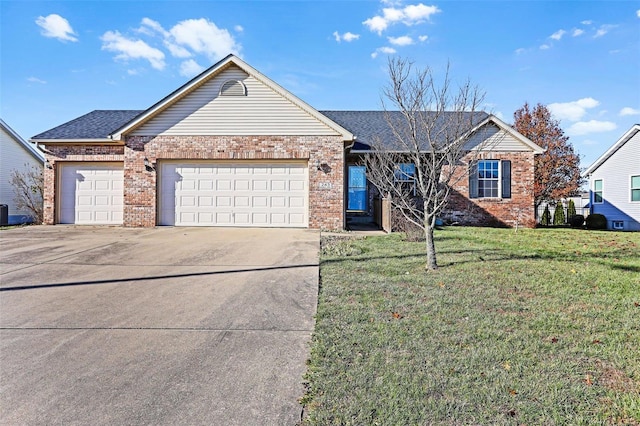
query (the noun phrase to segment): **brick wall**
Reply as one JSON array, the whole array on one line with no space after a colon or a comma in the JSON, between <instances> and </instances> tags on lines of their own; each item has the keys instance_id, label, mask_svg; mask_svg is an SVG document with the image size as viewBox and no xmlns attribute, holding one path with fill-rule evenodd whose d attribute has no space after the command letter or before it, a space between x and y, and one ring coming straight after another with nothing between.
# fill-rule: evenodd
<instances>
[{"instance_id":1,"label":"brick wall","mask_svg":"<svg viewBox=\"0 0 640 426\"><path fill-rule=\"evenodd\" d=\"M445 219L457 222L464 225L495 226L517 226L535 227L533 186L534 178L534 154L530 152L492 152L483 154L477 159L487 159L510 160L512 169L511 186L511 198L482 198L470 199L468 184L468 164L470 156L464 158L453 179L452 192L448 205L443 215Z\"/></svg>"},{"instance_id":2,"label":"brick wall","mask_svg":"<svg viewBox=\"0 0 640 426\"><path fill-rule=\"evenodd\" d=\"M45 223L55 223L56 165L63 161L124 161L124 225L134 227L149 227L156 225L157 172L146 170L144 164L145 157L151 163L169 159L182 160L307 160L309 167L309 227L313 229L343 229L343 180L344 158L342 137L296 136L134 136L127 138L125 147L87 146L67 146L47 147L53 154L47 156L54 169L45 171Z\"/></svg>"}]
</instances>

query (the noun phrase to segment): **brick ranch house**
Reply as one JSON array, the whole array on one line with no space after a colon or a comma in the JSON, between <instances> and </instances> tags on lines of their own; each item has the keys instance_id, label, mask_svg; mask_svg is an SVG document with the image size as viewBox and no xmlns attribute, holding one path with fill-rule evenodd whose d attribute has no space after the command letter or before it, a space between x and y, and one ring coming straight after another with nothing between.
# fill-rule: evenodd
<instances>
[{"instance_id":1,"label":"brick ranch house","mask_svg":"<svg viewBox=\"0 0 640 426\"><path fill-rule=\"evenodd\" d=\"M176 226L226 226L297 227L317 229L344 229L349 214L365 215L371 211L369 185L358 162L368 149L367 140L385 133L383 112L377 111L317 111L237 57L229 55L146 110L97 110L32 137L46 155L44 210L44 224L117 224L129 227ZM494 116L482 112L478 126L484 129L483 136L496 142L481 151L480 172L474 167L468 179L462 179L456 187L447 214L460 223L479 225L509 225L514 211L522 212L520 224L534 225L533 201L534 156L543 150ZM461 164L460 173L469 174L469 166Z\"/></svg>"}]
</instances>

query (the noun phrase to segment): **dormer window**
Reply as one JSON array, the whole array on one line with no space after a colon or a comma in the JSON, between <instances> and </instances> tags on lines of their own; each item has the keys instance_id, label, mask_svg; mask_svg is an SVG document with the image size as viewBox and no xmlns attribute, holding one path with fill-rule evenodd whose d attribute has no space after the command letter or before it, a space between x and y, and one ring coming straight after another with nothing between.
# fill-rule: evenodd
<instances>
[{"instance_id":1,"label":"dormer window","mask_svg":"<svg viewBox=\"0 0 640 426\"><path fill-rule=\"evenodd\" d=\"M222 84L219 95L222 96L246 96L247 94L246 86L242 82L238 80L227 80Z\"/></svg>"}]
</instances>

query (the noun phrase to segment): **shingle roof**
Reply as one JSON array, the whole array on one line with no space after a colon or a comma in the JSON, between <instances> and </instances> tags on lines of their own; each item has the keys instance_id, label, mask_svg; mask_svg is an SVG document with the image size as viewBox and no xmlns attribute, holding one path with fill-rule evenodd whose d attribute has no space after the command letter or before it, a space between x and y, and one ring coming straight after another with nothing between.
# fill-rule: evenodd
<instances>
[{"instance_id":1,"label":"shingle roof","mask_svg":"<svg viewBox=\"0 0 640 426\"><path fill-rule=\"evenodd\" d=\"M34 136L32 139L105 139L114 131L115 131L144 111L138 110L95 110L89 113L56 127Z\"/></svg>"},{"instance_id":2,"label":"shingle roof","mask_svg":"<svg viewBox=\"0 0 640 426\"><path fill-rule=\"evenodd\" d=\"M95 110L89 113L33 137L32 139L59 139L63 140L86 139L105 139L112 133L123 126L145 111L139 110ZM325 116L355 135L357 139L353 151L368 150L370 145L378 139L388 144L390 149L394 139L391 129L384 114L389 114L390 120L402 120L400 112L396 111L387 112L381 111L319 111ZM476 112L473 122L477 124L489 115L484 112ZM441 125L445 125L447 115L452 113L445 113Z\"/></svg>"},{"instance_id":3,"label":"shingle roof","mask_svg":"<svg viewBox=\"0 0 640 426\"><path fill-rule=\"evenodd\" d=\"M319 111L324 115L348 130L356 136L356 143L352 149L354 151L368 150L370 145L379 140L383 142L388 149L393 149L394 141L394 136L387 119L401 123L403 119L400 111ZM469 120L469 123L478 124L489 115L485 112L467 113L469 119L474 114L473 120ZM452 115L457 113L451 112L446 112L440 118L439 126L444 126ZM436 114L428 112L425 114Z\"/></svg>"}]
</instances>

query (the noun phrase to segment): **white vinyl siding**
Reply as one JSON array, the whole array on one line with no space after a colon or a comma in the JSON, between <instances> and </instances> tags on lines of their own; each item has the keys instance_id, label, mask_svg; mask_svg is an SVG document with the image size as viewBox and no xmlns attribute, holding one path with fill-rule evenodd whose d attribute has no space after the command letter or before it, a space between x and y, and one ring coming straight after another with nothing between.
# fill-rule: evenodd
<instances>
[{"instance_id":1,"label":"white vinyl siding","mask_svg":"<svg viewBox=\"0 0 640 426\"><path fill-rule=\"evenodd\" d=\"M257 162L235 163L213 162L162 162L160 170L160 204L159 225L194 226L274 227L308 227L308 169L306 163L269 163Z\"/></svg>"},{"instance_id":2,"label":"white vinyl siding","mask_svg":"<svg viewBox=\"0 0 640 426\"><path fill-rule=\"evenodd\" d=\"M123 223L123 190L124 176L122 164L87 163L62 165L60 169L59 185L60 189L59 200L59 223L95 225L111 225Z\"/></svg>"},{"instance_id":3,"label":"white vinyl siding","mask_svg":"<svg viewBox=\"0 0 640 426\"><path fill-rule=\"evenodd\" d=\"M488 124L481 129L469 138L465 145L465 149L481 149L485 151L516 152L530 152L532 149L507 132L501 129L497 126L493 124Z\"/></svg>"},{"instance_id":4,"label":"white vinyl siding","mask_svg":"<svg viewBox=\"0 0 640 426\"><path fill-rule=\"evenodd\" d=\"M43 165L43 161L37 160L20 142L16 141L12 135L6 132L4 128L0 126L0 204L4 204L8 205L9 223L13 223L13 219L20 221L16 216L29 216L31 212L24 210L17 210L14 199L15 195L14 188L10 182L12 170L24 171L29 169L33 165L42 171Z\"/></svg>"},{"instance_id":5,"label":"white vinyl siding","mask_svg":"<svg viewBox=\"0 0 640 426\"><path fill-rule=\"evenodd\" d=\"M602 180L603 184L603 200L602 204L592 203L592 213L599 213L605 216L611 229L614 221L624 221L624 230L640 230L640 203L631 201L631 177L640 175L640 132L638 132L625 143L595 170L591 174L591 191L595 190L595 181Z\"/></svg>"},{"instance_id":6,"label":"white vinyl siding","mask_svg":"<svg viewBox=\"0 0 640 426\"><path fill-rule=\"evenodd\" d=\"M235 66L230 66L145 123L129 134L134 135L337 135L338 133L277 92ZM240 80L246 87L246 96L219 96L221 86L230 80Z\"/></svg>"}]
</instances>

